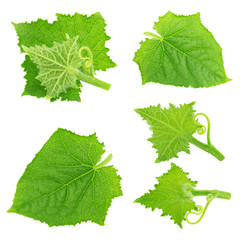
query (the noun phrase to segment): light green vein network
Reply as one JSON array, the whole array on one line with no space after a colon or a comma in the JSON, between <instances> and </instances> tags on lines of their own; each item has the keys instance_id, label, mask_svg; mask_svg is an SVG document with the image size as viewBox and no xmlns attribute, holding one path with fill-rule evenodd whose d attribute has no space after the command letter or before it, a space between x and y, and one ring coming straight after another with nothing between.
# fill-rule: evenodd
<instances>
[{"instance_id":1,"label":"light green vein network","mask_svg":"<svg viewBox=\"0 0 240 240\"><path fill-rule=\"evenodd\" d=\"M122 195L120 184L121 178L117 175L116 170L113 166L105 166L112 158L111 153L104 161L100 162L102 154L105 153L103 149L104 145L99 142L95 134L86 137L77 135L69 131L62 129L58 129L50 138L33 160L27 167L24 173L18 182L16 191L12 206L8 212L14 212L46 223L50 226L69 225L75 225L82 222L91 221L103 225L112 199Z\"/></svg>"}]
</instances>

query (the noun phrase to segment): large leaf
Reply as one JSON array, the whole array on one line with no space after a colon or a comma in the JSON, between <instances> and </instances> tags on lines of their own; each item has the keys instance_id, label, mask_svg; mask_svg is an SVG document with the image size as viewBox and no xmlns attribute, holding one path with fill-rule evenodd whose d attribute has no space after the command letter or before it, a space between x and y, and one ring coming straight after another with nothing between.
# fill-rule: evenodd
<instances>
[{"instance_id":1,"label":"large leaf","mask_svg":"<svg viewBox=\"0 0 240 240\"><path fill-rule=\"evenodd\" d=\"M168 12L164 16L159 17L159 21L154 24L154 28L159 34L145 33L153 38L141 42L141 47L135 54L134 60L139 66L142 78L142 83L153 82L170 85L188 87L190 86L195 88L202 87L208 87L218 85L229 81L225 72L222 57L222 49L216 41L211 33L202 25L199 13L187 16L178 15Z\"/></svg>"},{"instance_id":2,"label":"large leaf","mask_svg":"<svg viewBox=\"0 0 240 240\"><path fill-rule=\"evenodd\" d=\"M39 19L30 23L13 23L19 39L19 45L22 52L23 50L22 46L30 47L46 45L48 47L52 47L54 42L62 43L67 40L66 34L73 38L78 36L78 41L79 47L86 46L90 49L93 55L94 70L103 70L117 66L106 53L110 50L105 47L105 42L111 38L106 35L105 28L106 25L104 20L100 13L95 13L88 17L84 15L76 13L73 15L67 15L57 14L57 20L52 23L50 23L46 20ZM23 95L28 95L42 97L43 93L45 89L36 81L38 81L32 73L32 72L36 71L36 65L30 61L25 61L24 66L26 74L27 83ZM69 100L80 101L80 97L77 95L76 91L80 92L80 88L76 89L70 88L64 96L60 96L62 100ZM81 87L80 83L79 87Z\"/></svg>"},{"instance_id":3,"label":"large leaf","mask_svg":"<svg viewBox=\"0 0 240 240\"><path fill-rule=\"evenodd\" d=\"M90 221L103 225L109 207L113 198L117 197L122 195L120 184L120 177L117 175L116 170L113 166L105 166L102 163L98 164L104 151L103 149L104 145L98 141L95 134L88 136L80 136L63 129L58 129L50 138L28 166L17 184L17 188L12 207L8 210L46 223L50 226L69 225L74 225L81 222Z\"/></svg>"}]
</instances>

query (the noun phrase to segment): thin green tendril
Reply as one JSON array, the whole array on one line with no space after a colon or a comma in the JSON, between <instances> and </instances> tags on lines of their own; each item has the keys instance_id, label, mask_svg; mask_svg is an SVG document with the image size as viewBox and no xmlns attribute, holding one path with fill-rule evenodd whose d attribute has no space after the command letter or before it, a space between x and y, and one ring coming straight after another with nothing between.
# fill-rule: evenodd
<instances>
[{"instance_id":1,"label":"thin green tendril","mask_svg":"<svg viewBox=\"0 0 240 240\"><path fill-rule=\"evenodd\" d=\"M94 71L93 60L93 56L91 50L86 46L84 46L79 49L79 57L82 61L83 60L85 68L89 69L89 72L91 76L94 76ZM87 56L83 56L82 54L84 50L85 51L87 52Z\"/></svg>"},{"instance_id":2,"label":"thin green tendril","mask_svg":"<svg viewBox=\"0 0 240 240\"><path fill-rule=\"evenodd\" d=\"M199 135L203 135L206 131L206 127L202 124L201 124L197 121L197 117L200 116L204 116L206 118L208 126L207 131L207 141L208 145L211 145L210 136L210 121L207 115L203 113L198 113L194 116L194 120L198 127L197 132Z\"/></svg>"},{"instance_id":3,"label":"thin green tendril","mask_svg":"<svg viewBox=\"0 0 240 240\"><path fill-rule=\"evenodd\" d=\"M190 224L196 224L200 222L204 216L209 205L213 199L217 197L218 196L215 196L211 194L209 194L206 198L207 202L203 210L203 207L201 205L197 205L197 209L196 212L191 211L186 214L186 221ZM200 215L201 215L199 219L197 221L193 222L189 221L189 214Z\"/></svg>"}]
</instances>

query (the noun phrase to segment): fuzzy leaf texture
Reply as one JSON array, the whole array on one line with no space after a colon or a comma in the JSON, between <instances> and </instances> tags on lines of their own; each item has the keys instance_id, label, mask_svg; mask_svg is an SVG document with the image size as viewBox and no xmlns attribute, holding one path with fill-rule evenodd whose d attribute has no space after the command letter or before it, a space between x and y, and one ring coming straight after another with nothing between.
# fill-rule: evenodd
<instances>
[{"instance_id":1,"label":"fuzzy leaf texture","mask_svg":"<svg viewBox=\"0 0 240 240\"><path fill-rule=\"evenodd\" d=\"M28 166L18 183L12 207L7 211L20 214L46 223L50 226L69 225L75 225L82 222L91 221L104 226L105 218L112 199L122 195L120 184L121 177L117 175L116 170L113 166L104 166L103 162L99 163L104 152L103 148L104 144L99 142L95 134L88 136L80 136L63 129L58 129L50 138Z\"/></svg>"},{"instance_id":2,"label":"fuzzy leaf texture","mask_svg":"<svg viewBox=\"0 0 240 240\"><path fill-rule=\"evenodd\" d=\"M162 161L166 161L172 158L178 158L177 153L183 151L190 154L189 143L190 143L214 156L220 161L224 160L224 155L218 150L214 147L210 140L210 121L207 116L203 113L199 113L195 115L195 111L193 107L195 103L193 101L192 103L181 105L177 107L172 104L169 104L169 108L163 108L159 105L141 109L134 109L149 124L152 131L152 137L148 139L152 144L154 148L157 149L158 157L156 160L157 163ZM201 135L205 133L207 129L207 145L200 141L193 136L192 135L196 132ZM207 128L204 125L200 124L196 118L199 114L206 118L208 124Z\"/></svg>"},{"instance_id":3,"label":"fuzzy leaf texture","mask_svg":"<svg viewBox=\"0 0 240 240\"><path fill-rule=\"evenodd\" d=\"M141 47L135 54L134 61L138 64L142 78L142 84L153 82L169 85L199 88L200 87L209 87L228 82L230 80L226 75L224 67L221 48L212 35L202 24L199 13L187 16L177 15L169 11L163 16L159 18L158 22L155 22L153 29L156 30L157 34L151 33L144 33L150 37L140 43Z\"/></svg>"},{"instance_id":4,"label":"fuzzy leaf texture","mask_svg":"<svg viewBox=\"0 0 240 240\"><path fill-rule=\"evenodd\" d=\"M172 163L172 167L168 172L157 178L158 182L155 186L155 190L148 190L150 191L134 201L143 205L147 208L151 208L152 210L156 209L162 209L162 216L171 216L171 219L182 228L182 222L185 218L186 213L192 210L197 210L195 203L192 198L194 198L189 190L189 186L194 187L196 186L197 182L187 178L188 173L183 172L181 168Z\"/></svg>"},{"instance_id":5,"label":"fuzzy leaf texture","mask_svg":"<svg viewBox=\"0 0 240 240\"><path fill-rule=\"evenodd\" d=\"M79 47L86 46L90 49L93 55L94 70L104 70L117 66L106 53L110 50L105 47L105 43L111 38L106 35L105 29L106 25L104 20L100 13L95 13L88 17L84 15L76 13L73 15L56 14L58 19L52 23L50 23L46 20L39 19L30 23L13 23L19 39L19 45L22 52L24 52L22 46L30 47L46 45L48 47L52 47L54 42L62 43L67 40L67 35L71 38L78 36L78 43ZM37 72L38 70L35 64L26 56L23 66L26 73L25 77L27 81L26 84L25 89L22 95L29 95L39 97L45 97L44 93L45 89L36 78ZM80 101L79 93L81 92L81 83L78 83L78 89L70 88L64 93L57 98L50 99L53 101L59 98L62 100L75 101Z\"/></svg>"},{"instance_id":6,"label":"fuzzy leaf texture","mask_svg":"<svg viewBox=\"0 0 240 240\"><path fill-rule=\"evenodd\" d=\"M192 135L197 130L198 126L194 120L195 111L193 108L194 103L180 105L180 107L175 107L174 105L170 104L168 109L164 108L162 109L160 105L155 106L151 106L147 108L139 109L134 110L149 124L152 131L152 137L148 140L152 143L154 148L157 149L158 157L156 160L156 162L166 161L174 157L178 158L177 153L184 151L189 154L189 139Z\"/></svg>"},{"instance_id":7,"label":"fuzzy leaf texture","mask_svg":"<svg viewBox=\"0 0 240 240\"><path fill-rule=\"evenodd\" d=\"M49 48L44 45L40 47L41 46L30 47L30 48L23 46L24 51L29 55L31 60L37 65L39 69L39 73L36 77L41 83L41 85L45 86L47 92L46 96L50 99L58 96L62 93L66 92L67 88L78 88L77 81L78 78L74 75L73 70L81 66L81 62L78 56L78 45L77 43L78 37L72 38L74 39L69 39L61 44L57 43L54 43L53 47Z\"/></svg>"},{"instance_id":8,"label":"fuzzy leaf texture","mask_svg":"<svg viewBox=\"0 0 240 240\"><path fill-rule=\"evenodd\" d=\"M170 216L170 219L181 228L182 228L182 222L186 221L191 224L196 224L200 222L204 215L208 207L212 200L217 198L220 199L231 200L231 193L217 190L199 190L195 189L198 181L193 181L187 177L188 173L185 172L179 167L173 163L171 163L171 168L168 172L157 178L158 182L155 186L155 190L150 190L142 196L134 201L143 205L147 208L156 209L162 209L162 213L161 216ZM206 196L207 202L203 210L202 206L196 204L193 198L199 196ZM195 222L190 222L188 218L189 214L201 215L199 219Z\"/></svg>"},{"instance_id":9,"label":"fuzzy leaf texture","mask_svg":"<svg viewBox=\"0 0 240 240\"><path fill-rule=\"evenodd\" d=\"M41 82L36 78L39 74L39 70L36 65L36 64L33 63L28 55L27 56L26 54L24 63L22 65L23 68L26 73L25 78L27 80L24 91L22 94L22 96L28 95L38 97L36 98L41 98L46 97L47 92L45 88L41 84ZM60 98L63 102L65 100L72 101L76 101L80 102L80 97L79 93L81 92L80 86L81 88L81 84L78 80L77 83L79 87L77 89L75 88L68 88L66 92L60 94L58 98L54 98L50 101L55 101Z\"/></svg>"}]
</instances>

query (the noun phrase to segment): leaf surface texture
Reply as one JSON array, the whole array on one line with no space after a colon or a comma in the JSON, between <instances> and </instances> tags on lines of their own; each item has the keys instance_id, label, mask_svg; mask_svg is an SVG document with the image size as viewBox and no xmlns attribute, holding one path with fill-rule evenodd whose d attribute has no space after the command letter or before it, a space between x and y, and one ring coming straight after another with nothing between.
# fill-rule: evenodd
<instances>
[{"instance_id":1,"label":"leaf surface texture","mask_svg":"<svg viewBox=\"0 0 240 240\"><path fill-rule=\"evenodd\" d=\"M23 46L24 50L37 65L40 71L36 78L41 82L41 85L45 86L47 91L47 95L50 99L58 96L69 88L78 88L77 82L77 78L72 71L76 68L78 68L82 65L78 56L78 46L77 41L78 37L72 38L74 39L69 39L61 44L57 43L54 43L53 47L49 48L44 45L40 47L41 46L30 47L30 48Z\"/></svg>"},{"instance_id":2,"label":"leaf surface texture","mask_svg":"<svg viewBox=\"0 0 240 240\"><path fill-rule=\"evenodd\" d=\"M88 136L80 136L63 129L58 129L50 138L28 166L17 184L17 188L12 206L8 211L23 215L46 223L50 226L69 225L75 225L82 222L91 221L104 226L105 218L112 199L122 195L120 184L121 178L117 175L116 170L113 166L105 166L97 168L97 165L100 161L103 151L104 144L99 142L95 134Z\"/></svg>"},{"instance_id":3,"label":"leaf surface texture","mask_svg":"<svg viewBox=\"0 0 240 240\"><path fill-rule=\"evenodd\" d=\"M152 137L148 140L152 143L154 148L157 149L158 157L156 160L156 162L166 161L172 158L178 157L177 153L184 151L187 153L190 153L189 148L189 139L192 135L197 130L198 126L194 119L195 110L193 108L194 103L186 104L176 107L170 103L168 108L161 108L161 105L147 107L142 109L134 109L143 119L147 121L152 131Z\"/></svg>"},{"instance_id":4,"label":"leaf surface texture","mask_svg":"<svg viewBox=\"0 0 240 240\"><path fill-rule=\"evenodd\" d=\"M82 46L87 46L91 51L93 55L94 70L104 70L117 66L106 53L110 50L105 47L105 42L111 38L106 34L105 29L106 25L104 20L100 13L95 13L88 17L84 15L76 13L73 16L69 15L57 14L57 20L52 23L50 23L46 20L39 19L30 23L13 23L19 39L19 45L22 52L24 51L22 46L31 47L40 46L44 45L49 48L53 46L54 42L62 43L67 40L66 36L68 35L71 39L78 36L78 41L79 48ZM26 57L23 66L26 73L25 77L27 81L23 95L29 95L39 97L45 97L45 89L36 78L38 70L35 63ZM78 83L78 88L70 88L64 93L60 94L60 96L56 98L52 98L51 101L54 101L58 99L72 101L80 101L79 93L81 92L81 83Z\"/></svg>"},{"instance_id":5,"label":"leaf surface texture","mask_svg":"<svg viewBox=\"0 0 240 240\"><path fill-rule=\"evenodd\" d=\"M159 34L153 34L152 38L148 38L140 43L141 47L135 54L134 61L138 64L142 78L142 83L154 82L169 85L189 87L190 86L195 88L215 86L229 81L226 75L223 63L222 54L222 49L216 41L213 36L202 24L199 13L187 16L177 15L171 12L168 12L155 23L153 28Z\"/></svg>"},{"instance_id":6,"label":"leaf surface texture","mask_svg":"<svg viewBox=\"0 0 240 240\"><path fill-rule=\"evenodd\" d=\"M193 197L191 193L191 188L194 188L198 182L192 180L187 177L188 173L183 172L181 168L172 163L172 167L168 172L157 178L158 182L155 186L155 190L148 190L150 191L134 201L143 205L147 208L151 208L152 210L156 209L162 209L162 216L170 216L172 220L182 228L182 222L185 218L186 213L192 210L196 210L196 206L194 201L192 199Z\"/></svg>"}]
</instances>

